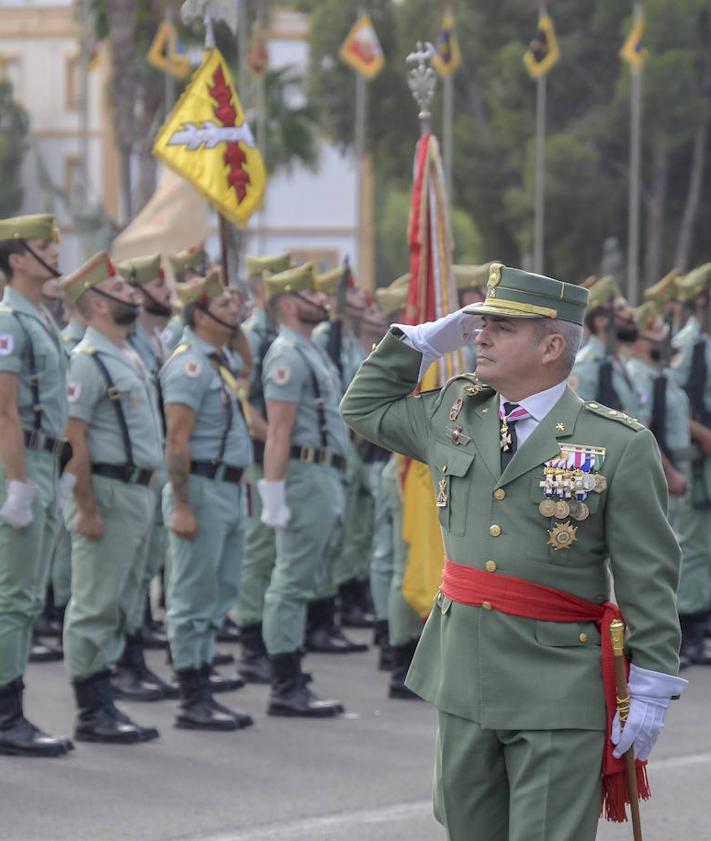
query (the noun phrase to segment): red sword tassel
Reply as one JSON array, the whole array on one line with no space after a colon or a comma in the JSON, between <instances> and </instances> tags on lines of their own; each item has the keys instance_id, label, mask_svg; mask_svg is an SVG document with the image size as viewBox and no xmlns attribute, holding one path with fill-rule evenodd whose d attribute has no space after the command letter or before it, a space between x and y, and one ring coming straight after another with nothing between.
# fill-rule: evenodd
<instances>
[{"instance_id":1,"label":"red sword tassel","mask_svg":"<svg viewBox=\"0 0 711 841\"><path fill-rule=\"evenodd\" d=\"M247 192L247 185L251 183L250 175L245 169L246 155L238 142L229 142L227 146L223 159L229 170L227 178L229 184L235 191L239 202L243 202ZM232 91L225 79L222 67L218 66L213 76L213 85L209 89L210 96L215 100L214 114L223 126L232 127L236 125L237 112L232 103Z\"/></svg>"}]
</instances>

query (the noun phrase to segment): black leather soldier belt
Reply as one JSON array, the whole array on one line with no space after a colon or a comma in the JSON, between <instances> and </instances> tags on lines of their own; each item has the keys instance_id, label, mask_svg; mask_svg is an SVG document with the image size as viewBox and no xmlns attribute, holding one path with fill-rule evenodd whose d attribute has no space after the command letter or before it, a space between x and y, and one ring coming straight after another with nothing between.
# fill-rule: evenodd
<instances>
[{"instance_id":1,"label":"black leather soldier belt","mask_svg":"<svg viewBox=\"0 0 711 841\"><path fill-rule=\"evenodd\" d=\"M235 484L240 482L244 473L244 468L227 465L210 461L191 461L190 470L191 474L201 476L210 479L223 481Z\"/></svg>"},{"instance_id":2,"label":"black leather soldier belt","mask_svg":"<svg viewBox=\"0 0 711 841\"><path fill-rule=\"evenodd\" d=\"M346 461L345 457L338 454L332 453L328 449L316 448L308 446L302 446L294 445L290 451L290 457L305 463L312 463L330 466L342 471L346 470Z\"/></svg>"},{"instance_id":3,"label":"black leather soldier belt","mask_svg":"<svg viewBox=\"0 0 711 841\"><path fill-rule=\"evenodd\" d=\"M61 458L70 447L69 443L63 440L53 438L44 434L40 431L33 431L23 430L24 443L27 448L40 451L45 451L57 458Z\"/></svg>"},{"instance_id":4,"label":"black leather soldier belt","mask_svg":"<svg viewBox=\"0 0 711 841\"><path fill-rule=\"evenodd\" d=\"M139 468L128 464L120 465L101 463L93 463L91 467L92 474L121 481L125 483L146 486L150 484L154 471L149 469Z\"/></svg>"}]
</instances>

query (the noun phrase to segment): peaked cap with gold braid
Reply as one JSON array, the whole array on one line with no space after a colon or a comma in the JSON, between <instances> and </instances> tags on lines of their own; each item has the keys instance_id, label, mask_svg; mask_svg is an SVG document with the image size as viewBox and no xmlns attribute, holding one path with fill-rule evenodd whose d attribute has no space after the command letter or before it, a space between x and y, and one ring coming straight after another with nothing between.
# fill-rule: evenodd
<instances>
[{"instance_id":1,"label":"peaked cap with gold braid","mask_svg":"<svg viewBox=\"0 0 711 841\"><path fill-rule=\"evenodd\" d=\"M533 274L520 269L509 268L500 263L492 263L490 267L485 301L466 307L465 312L481 315L496 315L506 318L543 318L558 319L582 325L589 292L578 285L566 283L541 275Z\"/></svg>"}]
</instances>

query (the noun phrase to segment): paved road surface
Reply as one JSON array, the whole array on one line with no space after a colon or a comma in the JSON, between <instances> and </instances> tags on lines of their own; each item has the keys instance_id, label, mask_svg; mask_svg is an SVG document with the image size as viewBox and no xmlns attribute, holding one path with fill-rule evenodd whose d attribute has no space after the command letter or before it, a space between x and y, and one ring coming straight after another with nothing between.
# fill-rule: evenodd
<instances>
[{"instance_id":1,"label":"paved road surface","mask_svg":"<svg viewBox=\"0 0 711 841\"><path fill-rule=\"evenodd\" d=\"M204 734L172 729L174 702L124 705L140 723L158 725L163 736L158 742L136 746L79 745L70 758L44 761L0 757L0 840L5 841L444 841L444 834L432 817L429 797L434 727L434 712L423 703L385 700L386 675L375 670L375 654L308 657L307 666L315 675L317 692L346 701L349 715L339 720L310 722L268 718L263 714L266 687L251 687L220 698L253 714L257 726L234 734ZM697 668L688 673L693 683L682 701L674 705L664 733L656 749L650 774L655 798L643 806L644 841L711 841L711 668ZM28 715L54 733L71 733L74 710L72 696L60 664L31 666L26 679ZM601 824L598 841L631 839L631 827ZM167 675L161 653L150 653L151 666Z\"/></svg>"}]
</instances>

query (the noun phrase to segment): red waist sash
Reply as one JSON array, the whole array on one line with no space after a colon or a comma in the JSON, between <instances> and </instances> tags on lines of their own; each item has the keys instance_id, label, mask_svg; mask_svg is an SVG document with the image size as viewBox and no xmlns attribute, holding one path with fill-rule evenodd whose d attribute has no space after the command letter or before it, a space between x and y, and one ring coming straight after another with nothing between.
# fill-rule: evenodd
<instances>
[{"instance_id":1,"label":"red waist sash","mask_svg":"<svg viewBox=\"0 0 711 841\"><path fill-rule=\"evenodd\" d=\"M462 565L445 559L440 591L454 602L471 606L481 606L486 602L495 610L511 615L535 620L559 622L594 622L601 632L601 668L607 716L607 735L602 768L604 798L603 809L606 819L614 821L627 821L625 806L630 800L623 758L617 759L612 754L613 746L610 739L613 718L617 711L614 657L609 628L613 619L622 619L618 605L608 601L598 604L551 587L540 585L515 577L494 574ZM646 763L637 762L638 791L643 800L650 796L645 770Z\"/></svg>"}]
</instances>

